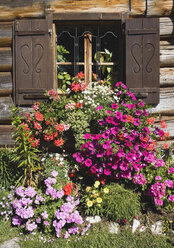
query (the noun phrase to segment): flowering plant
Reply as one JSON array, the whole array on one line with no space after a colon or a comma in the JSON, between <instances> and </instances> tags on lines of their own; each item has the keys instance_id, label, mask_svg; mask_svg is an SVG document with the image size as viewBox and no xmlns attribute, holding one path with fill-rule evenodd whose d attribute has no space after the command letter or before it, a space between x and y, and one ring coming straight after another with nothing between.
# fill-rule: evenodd
<instances>
[{"instance_id":1,"label":"flowering plant","mask_svg":"<svg viewBox=\"0 0 174 248\"><path fill-rule=\"evenodd\" d=\"M73 187L72 182L62 187L57 185L57 178L58 174L56 170L51 172L51 176L44 180L45 189L36 189L30 186L26 188L22 186L16 188L14 198L12 202L13 211L12 224L16 226L21 226L26 232L31 232L37 229L46 233L55 233L56 237L62 237L67 238L71 235L79 233L83 234L87 231L88 227L82 228L83 220L76 208L79 204L79 199L75 196L73 196Z\"/></svg>"},{"instance_id":2,"label":"flowering plant","mask_svg":"<svg viewBox=\"0 0 174 248\"><path fill-rule=\"evenodd\" d=\"M82 196L81 201L83 206L85 210L85 214L90 215L94 215L92 216L98 215L102 215L103 211L103 203L102 196L109 193L109 189L108 188L103 186L100 181L95 181L94 185L90 186L87 186L83 192L82 190Z\"/></svg>"},{"instance_id":3,"label":"flowering plant","mask_svg":"<svg viewBox=\"0 0 174 248\"><path fill-rule=\"evenodd\" d=\"M162 130L153 126L155 118L149 116L146 110L146 106L142 100L137 101L133 93L129 92L124 84L118 81L114 90L117 98L115 102L110 105L109 107L100 105L96 108L96 112L102 112L104 117L98 120L98 133L88 133L83 136L86 140L85 145L81 145L81 151L74 154L73 156L82 168L92 175L98 178L104 177L113 180L118 180L130 182L144 189L148 187L146 173L145 174L146 168L152 167L155 169L159 167L164 167L165 163L157 150L157 145L156 140L160 138L162 141L165 137L166 133ZM150 193L154 198L159 197ZM164 122L162 126L164 128Z\"/></svg>"}]
</instances>

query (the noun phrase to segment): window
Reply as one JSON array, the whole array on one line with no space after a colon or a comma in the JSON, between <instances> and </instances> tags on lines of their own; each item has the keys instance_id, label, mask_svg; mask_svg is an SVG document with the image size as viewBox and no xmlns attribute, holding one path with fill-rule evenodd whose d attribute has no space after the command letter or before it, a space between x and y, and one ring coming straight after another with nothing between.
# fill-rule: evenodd
<instances>
[{"instance_id":1,"label":"window","mask_svg":"<svg viewBox=\"0 0 174 248\"><path fill-rule=\"evenodd\" d=\"M53 20L48 18L44 19L27 19L15 21L14 30L14 48L13 46L14 56L13 77L14 85L13 90L16 103L23 105L31 105L35 101L44 99L44 91L56 87L55 81L57 77L56 72L56 62L59 69L62 68L73 76L80 71L84 71L86 83L91 81L91 72L97 73L100 80L106 76L101 68L107 67L111 67L116 74L115 81L120 80L125 80L129 89L149 104L157 104L159 101L159 22L158 18L145 18L127 19L123 23L121 19L113 21L112 15L109 15L107 20L103 20L99 21L95 19L95 15L86 17L86 21L82 21L84 15L81 15L81 21L73 21L69 18L68 20ZM56 56L56 46L55 39L57 33L57 44L65 46L70 52L67 56L66 62L57 61ZM112 55L111 60L97 60L96 53L104 52L106 48Z\"/></svg>"},{"instance_id":2,"label":"window","mask_svg":"<svg viewBox=\"0 0 174 248\"><path fill-rule=\"evenodd\" d=\"M92 80L92 72L98 75L98 79L104 79L106 73L104 68L108 67L112 69L115 73L115 80L119 80L120 67L121 49L120 45L121 39L121 21L111 21L97 22L95 21L91 22L87 21L83 22L67 22L55 22L56 26L57 40L57 45L65 47L69 52L66 57L66 62L58 60L57 64L58 66L58 70L63 70L68 72L72 76L76 75L79 71L83 71L85 75L85 79L86 83L91 82Z\"/></svg>"}]
</instances>

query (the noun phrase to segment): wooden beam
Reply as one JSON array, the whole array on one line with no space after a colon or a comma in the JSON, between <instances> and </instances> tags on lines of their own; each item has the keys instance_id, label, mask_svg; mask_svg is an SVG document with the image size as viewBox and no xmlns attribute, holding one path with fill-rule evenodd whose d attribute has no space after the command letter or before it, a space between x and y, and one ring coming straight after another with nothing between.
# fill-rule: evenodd
<instances>
[{"instance_id":1,"label":"wooden beam","mask_svg":"<svg viewBox=\"0 0 174 248\"><path fill-rule=\"evenodd\" d=\"M174 17L170 16L172 17L162 17L158 20L160 20L160 36L163 37L169 37L174 35Z\"/></svg>"},{"instance_id":2,"label":"wooden beam","mask_svg":"<svg viewBox=\"0 0 174 248\"><path fill-rule=\"evenodd\" d=\"M151 112L156 114L160 114L166 116L174 116L174 87L169 87L167 88L160 88L160 101L158 105L153 107L154 108L150 109Z\"/></svg>"},{"instance_id":3,"label":"wooden beam","mask_svg":"<svg viewBox=\"0 0 174 248\"><path fill-rule=\"evenodd\" d=\"M39 0L35 1L31 0L19 0L11 1L13 0L8 1L4 0L1 0L0 9L0 21L14 20L20 18L34 18L43 17L44 15L44 4L45 0Z\"/></svg>"},{"instance_id":4,"label":"wooden beam","mask_svg":"<svg viewBox=\"0 0 174 248\"><path fill-rule=\"evenodd\" d=\"M173 0L147 0L147 12L146 10L147 16L170 16L174 11Z\"/></svg>"},{"instance_id":5,"label":"wooden beam","mask_svg":"<svg viewBox=\"0 0 174 248\"><path fill-rule=\"evenodd\" d=\"M0 26L0 47L10 47L12 43L12 24L13 26L12 22L4 22L2 23L1 21Z\"/></svg>"},{"instance_id":6,"label":"wooden beam","mask_svg":"<svg viewBox=\"0 0 174 248\"><path fill-rule=\"evenodd\" d=\"M128 12L129 10L129 1L127 0L108 0L110 1L104 0L70 0L72 1L66 0L53 0L45 3L46 7L45 11L51 11L54 13L52 14L60 13L64 14L69 13L78 13L82 12L91 13L103 13L101 12L110 13L119 13Z\"/></svg>"},{"instance_id":7,"label":"wooden beam","mask_svg":"<svg viewBox=\"0 0 174 248\"><path fill-rule=\"evenodd\" d=\"M6 96L11 94L12 92L12 77L10 72L0 72L0 96Z\"/></svg>"},{"instance_id":8,"label":"wooden beam","mask_svg":"<svg viewBox=\"0 0 174 248\"><path fill-rule=\"evenodd\" d=\"M146 10L146 0L131 0L130 3L130 14L131 16L144 15Z\"/></svg>"},{"instance_id":9,"label":"wooden beam","mask_svg":"<svg viewBox=\"0 0 174 248\"><path fill-rule=\"evenodd\" d=\"M160 68L160 86L163 87L174 87L174 68L170 67L166 67L168 68Z\"/></svg>"},{"instance_id":10,"label":"wooden beam","mask_svg":"<svg viewBox=\"0 0 174 248\"><path fill-rule=\"evenodd\" d=\"M9 48L4 47L6 48L0 48L0 71L11 71L12 69L12 52L11 48L7 47Z\"/></svg>"},{"instance_id":11,"label":"wooden beam","mask_svg":"<svg viewBox=\"0 0 174 248\"><path fill-rule=\"evenodd\" d=\"M14 145L14 140L12 138L12 130L13 126L11 125L0 125L0 146L10 145Z\"/></svg>"}]
</instances>

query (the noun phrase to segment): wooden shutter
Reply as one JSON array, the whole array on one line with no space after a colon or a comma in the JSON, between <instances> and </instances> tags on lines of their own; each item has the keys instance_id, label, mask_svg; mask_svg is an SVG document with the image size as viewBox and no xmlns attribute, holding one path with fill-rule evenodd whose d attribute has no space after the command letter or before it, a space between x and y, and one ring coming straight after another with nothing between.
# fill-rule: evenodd
<instances>
[{"instance_id":1,"label":"wooden shutter","mask_svg":"<svg viewBox=\"0 0 174 248\"><path fill-rule=\"evenodd\" d=\"M158 18L138 18L136 19L127 19L125 27L126 41L126 83L130 91L132 91L139 98L143 99L146 103L151 104L159 104L159 64L160 66L159 57L159 22Z\"/></svg>"},{"instance_id":2,"label":"wooden shutter","mask_svg":"<svg viewBox=\"0 0 174 248\"><path fill-rule=\"evenodd\" d=\"M44 92L49 89L53 88L53 47L51 35L52 33L52 25L51 28L47 19L29 19L27 20L19 20L15 21L14 28L14 74L15 84L14 93L17 104L24 105L31 105L36 100L44 98Z\"/></svg>"}]
</instances>

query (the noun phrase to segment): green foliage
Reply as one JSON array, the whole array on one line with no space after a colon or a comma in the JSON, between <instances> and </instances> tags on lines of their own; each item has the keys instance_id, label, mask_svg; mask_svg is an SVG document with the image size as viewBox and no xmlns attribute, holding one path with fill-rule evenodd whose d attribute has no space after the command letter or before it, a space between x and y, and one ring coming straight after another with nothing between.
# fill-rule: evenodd
<instances>
[{"instance_id":1,"label":"green foliage","mask_svg":"<svg viewBox=\"0 0 174 248\"><path fill-rule=\"evenodd\" d=\"M62 248L66 247L67 248L124 248L126 247L133 248L172 248L173 245L167 237L161 235L159 236L155 236L147 232L145 232L138 234L132 234L131 230L124 230L118 234L113 234L109 233L106 227L108 225L105 223L95 225L89 230L88 235L77 237L73 237L67 240L61 238L54 241L52 241L51 237L46 236L42 236L42 240L40 233L35 236L31 235L26 239L28 240L20 242L21 248L41 248L44 246L48 248L58 248L56 247Z\"/></svg>"},{"instance_id":2,"label":"green foliage","mask_svg":"<svg viewBox=\"0 0 174 248\"><path fill-rule=\"evenodd\" d=\"M56 170L58 172L57 179L57 183L59 186L64 185L66 185L69 181L68 175L69 167L69 161L65 159L63 155L57 153L47 157L44 161L43 164L44 170L42 174L43 177L45 178L49 177L52 171Z\"/></svg>"},{"instance_id":3,"label":"green foliage","mask_svg":"<svg viewBox=\"0 0 174 248\"><path fill-rule=\"evenodd\" d=\"M10 221L8 221L0 220L0 244L1 244L6 241L15 237L19 234L20 230L19 228L12 228L11 225Z\"/></svg>"},{"instance_id":4,"label":"green foliage","mask_svg":"<svg viewBox=\"0 0 174 248\"><path fill-rule=\"evenodd\" d=\"M1 148L0 151L0 187L5 187L3 188L9 189L10 186L14 184L16 180L20 175L20 170L17 170L15 162L13 161L15 154L13 150L14 149L6 148Z\"/></svg>"},{"instance_id":5,"label":"green foliage","mask_svg":"<svg viewBox=\"0 0 174 248\"><path fill-rule=\"evenodd\" d=\"M122 185L116 184L111 184L112 185L108 186L109 189L109 193L104 195L103 198L103 202L104 216L113 221L118 221L118 220L122 221L126 219L128 221L132 220L134 216L138 215L140 212L140 196L132 191L132 190L125 189Z\"/></svg>"},{"instance_id":6,"label":"green foliage","mask_svg":"<svg viewBox=\"0 0 174 248\"><path fill-rule=\"evenodd\" d=\"M113 71L113 66L105 65L100 66L98 67L100 68L103 75L104 76L106 76L106 78L104 78L104 82L108 85L110 86L112 85L112 81L115 81L117 76L117 73ZM110 50L104 49L104 53L103 51L99 51L95 53L94 58L97 63L101 63L105 62L105 63L113 61L112 60L112 52L108 51Z\"/></svg>"},{"instance_id":7,"label":"green foliage","mask_svg":"<svg viewBox=\"0 0 174 248\"><path fill-rule=\"evenodd\" d=\"M32 132L26 128L26 124L22 122L22 117L19 112L19 108L14 106L12 106L12 110L11 111L13 115L12 118L12 124L15 128L15 130L13 133L13 137L15 140L15 146L14 150L15 156L13 160L17 165L17 166L21 171L22 169L22 174L20 178L16 181L16 186L17 186L22 183L24 185L29 185L36 184L37 182L37 178L34 178L34 173L38 172L41 168L40 167L40 160L38 159L38 155L39 151L37 148L33 147L31 142L30 141L32 134Z\"/></svg>"},{"instance_id":8,"label":"green foliage","mask_svg":"<svg viewBox=\"0 0 174 248\"><path fill-rule=\"evenodd\" d=\"M58 76L57 74L58 80L58 87L62 89L63 91L67 91L66 90L71 84L71 75L62 68L62 66L59 66L57 67L58 71ZM64 46L60 45L58 45L57 48L57 61L60 62L67 62L67 60L65 56L65 54L69 54L70 53Z\"/></svg>"}]
</instances>

